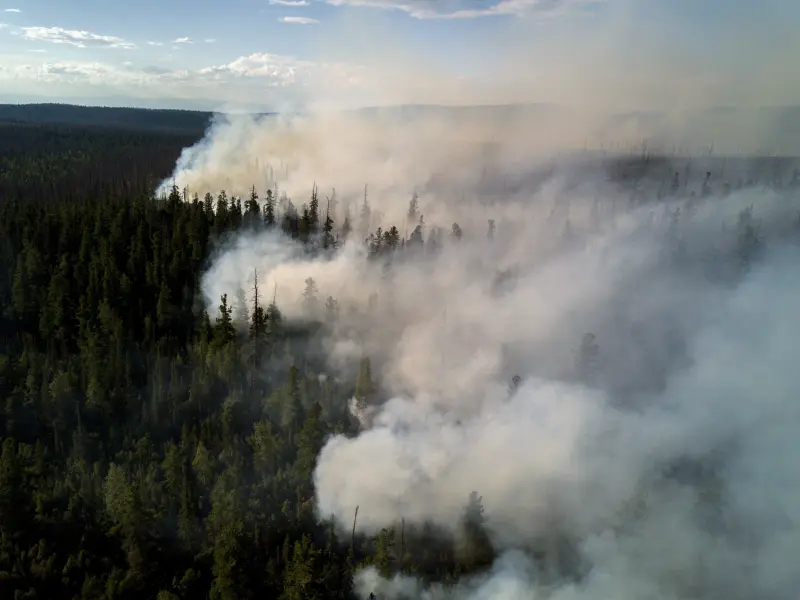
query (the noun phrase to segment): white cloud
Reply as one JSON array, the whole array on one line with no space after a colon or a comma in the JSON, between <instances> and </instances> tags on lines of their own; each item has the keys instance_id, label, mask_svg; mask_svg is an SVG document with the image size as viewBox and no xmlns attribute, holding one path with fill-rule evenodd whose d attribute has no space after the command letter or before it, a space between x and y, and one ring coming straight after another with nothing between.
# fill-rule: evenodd
<instances>
[{"instance_id":1,"label":"white cloud","mask_svg":"<svg viewBox=\"0 0 800 600\"><path fill-rule=\"evenodd\" d=\"M280 22L291 24L297 24L306 25L313 24L317 24L320 22L316 19L296 16L286 16L279 19Z\"/></svg>"},{"instance_id":2,"label":"white cloud","mask_svg":"<svg viewBox=\"0 0 800 600\"><path fill-rule=\"evenodd\" d=\"M526 14L537 14L541 16L550 16L562 13L577 6L598 3L604 0L436 0L432 2L428 0L324 0L329 4L336 6L360 6L402 11L417 19L464 19L503 15L518 16Z\"/></svg>"},{"instance_id":3,"label":"white cloud","mask_svg":"<svg viewBox=\"0 0 800 600\"><path fill-rule=\"evenodd\" d=\"M285 86L297 83L303 74L313 69L315 64L307 61L302 61L289 57L266 53L255 53L248 56L242 56L229 63L205 68L198 71L199 76L216 80L229 78L262 79L268 86Z\"/></svg>"},{"instance_id":4,"label":"white cloud","mask_svg":"<svg viewBox=\"0 0 800 600\"><path fill-rule=\"evenodd\" d=\"M181 37L174 40L173 39L173 43L182 44L191 44L195 42L188 37Z\"/></svg>"},{"instance_id":5,"label":"white cloud","mask_svg":"<svg viewBox=\"0 0 800 600\"><path fill-rule=\"evenodd\" d=\"M38 65L20 65L13 72L17 77L34 80L43 83L86 83L90 84L111 83L117 83L121 81L120 75L122 72L109 65L98 62L85 62L55 61L42 63Z\"/></svg>"},{"instance_id":6,"label":"white cloud","mask_svg":"<svg viewBox=\"0 0 800 600\"><path fill-rule=\"evenodd\" d=\"M150 46L154 46L158 47L159 46L163 46L163 44L162 42L152 41L148 41L145 43Z\"/></svg>"},{"instance_id":7,"label":"white cloud","mask_svg":"<svg viewBox=\"0 0 800 600\"><path fill-rule=\"evenodd\" d=\"M273 5L287 6L290 7L297 7L308 6L309 4L308 0L269 0L269 3Z\"/></svg>"},{"instance_id":8,"label":"white cloud","mask_svg":"<svg viewBox=\"0 0 800 600\"><path fill-rule=\"evenodd\" d=\"M69 30L59 27L22 27L22 38L27 40L48 42L58 44L65 44L83 48L91 47L96 48L112 48L131 49L136 48L134 44L116 36L100 35L83 30Z\"/></svg>"},{"instance_id":9,"label":"white cloud","mask_svg":"<svg viewBox=\"0 0 800 600\"><path fill-rule=\"evenodd\" d=\"M45 86L54 94L69 94L73 91L124 94L137 98L192 98L224 104L241 104L243 97L257 98L261 108L298 106L313 88L322 87L333 92L337 90L348 90L359 84L359 66L340 63L316 63L287 56L264 53L245 55L230 62L197 69L168 68L163 65L113 64L105 62L44 60L35 61L19 58L17 63L9 62L0 73L0 88L11 93L28 93Z\"/></svg>"},{"instance_id":10,"label":"white cloud","mask_svg":"<svg viewBox=\"0 0 800 600\"><path fill-rule=\"evenodd\" d=\"M205 40L204 38L204 43L215 43L217 40L214 38L206 38Z\"/></svg>"},{"instance_id":11,"label":"white cloud","mask_svg":"<svg viewBox=\"0 0 800 600\"><path fill-rule=\"evenodd\" d=\"M3 10L3 12L10 13L21 13L21 10L16 8L8 8Z\"/></svg>"}]
</instances>

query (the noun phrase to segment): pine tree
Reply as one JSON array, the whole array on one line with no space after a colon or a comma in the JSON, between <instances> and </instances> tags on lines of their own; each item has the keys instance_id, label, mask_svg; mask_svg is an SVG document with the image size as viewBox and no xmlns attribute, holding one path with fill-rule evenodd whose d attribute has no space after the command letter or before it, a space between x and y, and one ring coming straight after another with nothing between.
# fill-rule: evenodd
<instances>
[{"instance_id":1,"label":"pine tree","mask_svg":"<svg viewBox=\"0 0 800 600\"><path fill-rule=\"evenodd\" d=\"M372 377L371 362L368 357L364 357L361 361L358 375L356 383L355 394L356 402L360 409L366 408L372 402L376 390L374 381Z\"/></svg>"},{"instance_id":2,"label":"pine tree","mask_svg":"<svg viewBox=\"0 0 800 600\"><path fill-rule=\"evenodd\" d=\"M326 309L326 320L327 324L332 326L339 317L339 312L340 308L337 300L331 296L329 296L326 301L325 307Z\"/></svg>"},{"instance_id":3,"label":"pine tree","mask_svg":"<svg viewBox=\"0 0 800 600\"><path fill-rule=\"evenodd\" d=\"M480 568L488 567L493 562L494 556L492 545L485 527L486 519L481 497L474 490L470 494L461 519L458 534L457 554L459 561L467 572Z\"/></svg>"},{"instance_id":4,"label":"pine tree","mask_svg":"<svg viewBox=\"0 0 800 600\"><path fill-rule=\"evenodd\" d=\"M232 310L229 306L227 300L227 294L223 294L221 298L221 302L219 306L219 315L216 319L216 323L213 336L214 344L218 347L223 346L233 341L236 333L232 315Z\"/></svg>"},{"instance_id":5,"label":"pine tree","mask_svg":"<svg viewBox=\"0 0 800 600\"><path fill-rule=\"evenodd\" d=\"M234 317L236 324L241 328L246 330L249 324L250 320L249 308L244 289L241 287L237 287L235 292Z\"/></svg>"},{"instance_id":6,"label":"pine tree","mask_svg":"<svg viewBox=\"0 0 800 600\"><path fill-rule=\"evenodd\" d=\"M252 186L250 194L245 206L245 221L248 226L253 227L260 221L261 209L258 200L259 200L259 196L254 186Z\"/></svg>"},{"instance_id":7,"label":"pine tree","mask_svg":"<svg viewBox=\"0 0 800 600\"><path fill-rule=\"evenodd\" d=\"M349 214L350 213L346 214L342 225L341 232L341 242L346 243L352 231L352 227Z\"/></svg>"},{"instance_id":8,"label":"pine tree","mask_svg":"<svg viewBox=\"0 0 800 600\"><path fill-rule=\"evenodd\" d=\"M308 216L309 232L313 235L319 230L319 202L316 184L314 184L308 210Z\"/></svg>"},{"instance_id":9,"label":"pine tree","mask_svg":"<svg viewBox=\"0 0 800 600\"><path fill-rule=\"evenodd\" d=\"M331 199L328 197L327 202L326 214L323 229L323 248L327 249L335 247L336 243L332 231L333 233L334 222L331 216Z\"/></svg>"},{"instance_id":10,"label":"pine tree","mask_svg":"<svg viewBox=\"0 0 800 600\"><path fill-rule=\"evenodd\" d=\"M313 227L310 210L307 205L303 205L302 214L300 221L300 238L304 243L308 241L314 230Z\"/></svg>"},{"instance_id":11,"label":"pine tree","mask_svg":"<svg viewBox=\"0 0 800 600\"><path fill-rule=\"evenodd\" d=\"M258 284L258 271L254 269L254 279L252 293L252 314L249 327L250 338L253 344L253 367L257 369L260 365L263 345L263 339L267 331L268 321L266 312L260 302L260 298Z\"/></svg>"},{"instance_id":12,"label":"pine tree","mask_svg":"<svg viewBox=\"0 0 800 600\"><path fill-rule=\"evenodd\" d=\"M379 574L386 579L391 578L392 574L392 570L391 566L392 560L392 550L395 544L395 534L394 529L390 529L382 528L378 535L376 542L376 549L374 559L374 564Z\"/></svg>"},{"instance_id":13,"label":"pine tree","mask_svg":"<svg viewBox=\"0 0 800 600\"><path fill-rule=\"evenodd\" d=\"M418 224L412 232L411 236L409 238L409 245L413 247L421 247L424 245L423 232L422 224Z\"/></svg>"},{"instance_id":14,"label":"pine tree","mask_svg":"<svg viewBox=\"0 0 800 600\"><path fill-rule=\"evenodd\" d=\"M407 219L409 223L413 223L417 221L418 216L419 212L419 207L418 196L415 191L409 203L409 207L407 213Z\"/></svg>"},{"instance_id":15,"label":"pine tree","mask_svg":"<svg viewBox=\"0 0 800 600\"><path fill-rule=\"evenodd\" d=\"M305 288L303 294L303 301L305 310L310 317L313 317L317 315L318 307L318 300L317 296L318 290L315 280L310 277L305 279Z\"/></svg>"},{"instance_id":16,"label":"pine tree","mask_svg":"<svg viewBox=\"0 0 800 600\"><path fill-rule=\"evenodd\" d=\"M267 190L263 212L264 212L264 223L267 228L272 228L276 225L275 210L275 199L271 190Z\"/></svg>"},{"instance_id":17,"label":"pine tree","mask_svg":"<svg viewBox=\"0 0 800 600\"><path fill-rule=\"evenodd\" d=\"M368 235L371 224L371 210L368 201L367 186L365 186L363 203L361 208L360 219L358 225L359 229L358 232L361 239L364 239Z\"/></svg>"},{"instance_id":18,"label":"pine tree","mask_svg":"<svg viewBox=\"0 0 800 600\"><path fill-rule=\"evenodd\" d=\"M305 419L296 439L297 453L296 468L299 486L305 488L308 494L313 492L308 484L312 481L313 471L316 464L316 459L321 449L323 440L322 411L321 406L318 402L314 402L309 409Z\"/></svg>"},{"instance_id":19,"label":"pine tree","mask_svg":"<svg viewBox=\"0 0 800 600\"><path fill-rule=\"evenodd\" d=\"M298 215L296 208L291 200L287 200L286 208L283 214L281 227L284 233L295 239L300 235L300 227Z\"/></svg>"},{"instance_id":20,"label":"pine tree","mask_svg":"<svg viewBox=\"0 0 800 600\"><path fill-rule=\"evenodd\" d=\"M301 539L295 542L292 551L291 561L287 566L284 576L284 589L280 600L322 600L321 590L316 589L314 573L316 565L316 560L320 552L315 548L308 535L304 534Z\"/></svg>"},{"instance_id":21,"label":"pine tree","mask_svg":"<svg viewBox=\"0 0 800 600\"><path fill-rule=\"evenodd\" d=\"M292 365L289 370L288 378L285 385L284 398L284 402L282 418L282 426L287 429L292 437L298 423L301 421L302 405L300 389L299 374L297 367Z\"/></svg>"}]
</instances>

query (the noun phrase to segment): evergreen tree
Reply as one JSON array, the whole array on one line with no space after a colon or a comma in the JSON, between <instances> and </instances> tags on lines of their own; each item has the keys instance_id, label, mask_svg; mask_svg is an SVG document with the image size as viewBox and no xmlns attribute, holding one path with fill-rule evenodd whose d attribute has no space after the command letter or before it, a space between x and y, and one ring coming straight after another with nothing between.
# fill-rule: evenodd
<instances>
[{"instance_id":1,"label":"evergreen tree","mask_svg":"<svg viewBox=\"0 0 800 600\"><path fill-rule=\"evenodd\" d=\"M457 555L466 573L478 568L485 568L493 562L494 553L491 543L485 528L486 519L484 515L484 508L482 504L482 499L474 490L470 495L462 515L458 535Z\"/></svg>"},{"instance_id":2,"label":"evergreen tree","mask_svg":"<svg viewBox=\"0 0 800 600\"><path fill-rule=\"evenodd\" d=\"M254 227L259 223L261 215L261 208L259 202L259 197L254 185L253 185L248 199L245 205L245 223L250 227Z\"/></svg>"},{"instance_id":3,"label":"evergreen tree","mask_svg":"<svg viewBox=\"0 0 800 600\"><path fill-rule=\"evenodd\" d=\"M318 297L317 299L318 289L315 280L310 277L305 279L305 288L303 294L304 307L308 315L312 317L316 316L318 311Z\"/></svg>"},{"instance_id":4,"label":"evergreen tree","mask_svg":"<svg viewBox=\"0 0 800 600\"><path fill-rule=\"evenodd\" d=\"M419 214L419 207L418 196L415 191L409 203L409 207L407 213L407 219L409 223L413 223L417 221Z\"/></svg>"},{"instance_id":5,"label":"evergreen tree","mask_svg":"<svg viewBox=\"0 0 800 600\"><path fill-rule=\"evenodd\" d=\"M349 214L347 214L343 222L341 230L341 241L345 244L352 230L352 227Z\"/></svg>"},{"instance_id":6,"label":"evergreen tree","mask_svg":"<svg viewBox=\"0 0 800 600\"><path fill-rule=\"evenodd\" d=\"M263 218L265 226L268 228L272 228L276 225L275 208L275 200L272 191L268 189L266 195L263 212L264 214Z\"/></svg>"},{"instance_id":7,"label":"evergreen tree","mask_svg":"<svg viewBox=\"0 0 800 600\"><path fill-rule=\"evenodd\" d=\"M334 222L331 216L331 200L328 198L328 202L325 219L323 227L323 249L335 248L336 241L333 235Z\"/></svg>"},{"instance_id":8,"label":"evergreen tree","mask_svg":"<svg viewBox=\"0 0 800 600\"><path fill-rule=\"evenodd\" d=\"M228 306L227 298L227 294L223 294L221 298L221 302L219 306L219 315L216 320L216 324L213 336L214 342L218 347L232 342L235 338L235 328L232 313L232 308Z\"/></svg>"},{"instance_id":9,"label":"evergreen tree","mask_svg":"<svg viewBox=\"0 0 800 600\"><path fill-rule=\"evenodd\" d=\"M319 203L316 185L313 186L312 194L308 209L308 217L309 231L312 235L317 232L319 228Z\"/></svg>"},{"instance_id":10,"label":"evergreen tree","mask_svg":"<svg viewBox=\"0 0 800 600\"><path fill-rule=\"evenodd\" d=\"M369 357L364 357L361 361L355 389L355 396L357 404L362 409L369 405L374 397L375 391L375 384L372 377L371 363Z\"/></svg>"}]
</instances>

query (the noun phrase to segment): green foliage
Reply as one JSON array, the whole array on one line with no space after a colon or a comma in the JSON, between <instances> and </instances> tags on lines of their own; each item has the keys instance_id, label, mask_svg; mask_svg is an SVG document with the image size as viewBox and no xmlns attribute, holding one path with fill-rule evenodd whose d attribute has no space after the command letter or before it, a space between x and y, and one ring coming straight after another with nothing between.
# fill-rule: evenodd
<instances>
[{"instance_id":1,"label":"green foliage","mask_svg":"<svg viewBox=\"0 0 800 600\"><path fill-rule=\"evenodd\" d=\"M237 328L237 307L224 295L214 318L197 309L200 276L215 238L243 228L270 226L269 210L262 216L256 189L245 204L224 193L190 201L175 188L164 200L150 197L154 184L168 173L186 141L183 137L104 130L92 135L65 128L4 127L10 134L0 145L0 223L0 305L0 390L4 399L0 424L0 597L63 598L169 598L330 597L323 584L349 590L348 550L335 545L322 555L331 526L312 517L313 468L325 436L348 419L345 404L337 408L321 394L314 365L293 366L292 347L314 334L300 330L285 338L278 304L255 304L244 336ZM100 155L108 151L105 140L113 140L130 154L110 170ZM124 143L134 138L147 152L131 151ZM312 230L319 219L318 206L309 212ZM91 173L81 166L97 157ZM155 148L167 138L167 152ZM274 194L265 195L274 210ZM15 140L14 152L3 152Z\"/></svg>"}]
</instances>

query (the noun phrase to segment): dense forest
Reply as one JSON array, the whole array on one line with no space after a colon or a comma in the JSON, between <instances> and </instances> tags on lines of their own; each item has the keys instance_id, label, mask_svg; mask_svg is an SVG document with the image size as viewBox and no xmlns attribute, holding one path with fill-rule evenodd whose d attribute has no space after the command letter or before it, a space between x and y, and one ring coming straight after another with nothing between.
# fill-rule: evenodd
<instances>
[{"instance_id":1,"label":"dense forest","mask_svg":"<svg viewBox=\"0 0 800 600\"><path fill-rule=\"evenodd\" d=\"M349 398L371 403L379 388L368 357L361 360L352 379L327 378L325 362L307 350L337 311L336 298L318 298L314 279L307 279L306 301L325 306L319 323L293 323L283 318L280 302L250 290L239 290L238 298L220 297L218 315L208 315L200 291L200 279L215 248L233 233L278 228L313 255L350 243L366 243L373 258L424 247L432 251L447 237L456 241L463 233L458 223L423 237L423 226L391 226L362 236L348 218L336 224L313 189L307 199L281 200L270 190L253 189L250 197L195 196L174 188L167 197L153 197L153 190L171 172L181 150L202 136L201 117L191 114L171 132L164 122L157 127L0 122L0 396L2 403L0 470L0 596L10 598L141 599L352 598L354 571L371 564L383 575L403 572L446 583L490 566L495 554L482 526L483 508L478 493L465 498L460 535L400 524L373 537L342 533L315 513L313 473L317 456L329 432L354 433L360 425L347 406ZM641 178L641 157L614 166L620 180ZM422 223L415 197L409 205L409 220ZM790 170L781 185L799 183ZM493 222L478 235L495 235ZM678 179L668 193L681 193Z\"/></svg>"},{"instance_id":2,"label":"dense forest","mask_svg":"<svg viewBox=\"0 0 800 600\"><path fill-rule=\"evenodd\" d=\"M220 298L220 316L211 321L198 296L198 279L216 242L237 229L283 226L288 234L310 241L318 231L333 245L332 223L322 215L315 196L299 214L290 212L277 224L271 192L265 191L266 202L224 196L186 201L176 189L168 198L152 198L153 185L169 174L181 149L191 141L186 136L108 128L96 130L64 125L4 124L0 153L0 192L2 202L0 394L3 400L0 467L0 596L12 598L350 598L352 574L357 565L376 564L383 570L428 568L432 577L441 578L486 562L485 550L457 564L452 548L417 541L425 553L416 565L410 553L412 535L432 537L433 532L385 531L377 539L339 538L330 523L317 521L312 508L312 469L326 432L357 428L344 399L374 393L367 359L355 380L343 382L319 377L325 365L310 362L303 350L316 331L282 322L280 306L251 294L246 334L236 330L232 299ZM469 523L480 522L480 500L473 497Z\"/></svg>"},{"instance_id":3,"label":"dense forest","mask_svg":"<svg viewBox=\"0 0 800 600\"><path fill-rule=\"evenodd\" d=\"M0 104L0 122L37 124L42 125L69 125L75 127L109 127L118 130L164 131L174 133L186 133L201 135L210 122L212 114L208 112L185 110L148 109L117 107L92 107L53 103L51 104Z\"/></svg>"}]
</instances>

